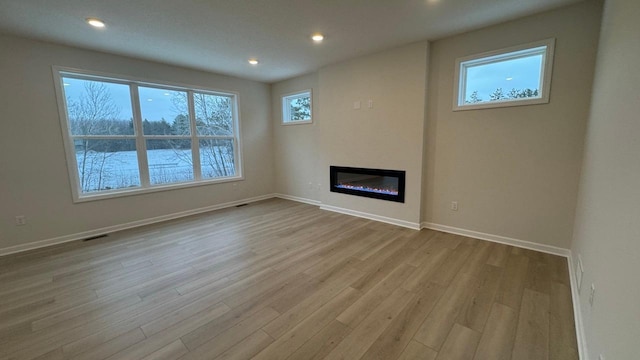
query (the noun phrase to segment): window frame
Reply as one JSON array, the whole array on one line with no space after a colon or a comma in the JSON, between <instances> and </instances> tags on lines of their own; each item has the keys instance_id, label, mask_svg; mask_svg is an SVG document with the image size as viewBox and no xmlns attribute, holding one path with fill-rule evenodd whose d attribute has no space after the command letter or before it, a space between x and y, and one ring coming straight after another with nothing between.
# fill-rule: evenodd
<instances>
[{"instance_id":1,"label":"window frame","mask_svg":"<svg viewBox=\"0 0 640 360\"><path fill-rule=\"evenodd\" d=\"M453 111L477 110L482 109L545 104L550 102L550 94L555 45L555 38L551 38L529 43L462 57L455 60L455 67L453 97ZM546 47L542 62L542 70L540 76L540 96L535 98L527 98L509 99L480 103L465 104L464 99L466 91L466 68L479 65L496 63L501 61L525 57L534 54L536 48Z\"/></svg>"},{"instance_id":2,"label":"window frame","mask_svg":"<svg viewBox=\"0 0 640 360\"><path fill-rule=\"evenodd\" d=\"M309 124L313 123L314 112L313 107L313 93L312 89L306 89L285 94L281 95L281 113L282 111L281 124L284 125L292 125ZM293 100L299 98L306 97L307 93L310 100L310 106L311 118L307 120L285 120L290 118L290 108L289 103Z\"/></svg>"},{"instance_id":3,"label":"window frame","mask_svg":"<svg viewBox=\"0 0 640 360\"><path fill-rule=\"evenodd\" d=\"M185 188L244 180L240 111L240 98L238 92L203 87L166 81L162 81L139 78L133 76L86 70L54 65L52 69L60 122L73 200L76 203L150 193ZM132 107L134 131L133 135L104 136L100 135L72 135L63 83L64 76L81 79L121 84L129 86ZM146 140L183 138L191 140L192 153L199 152L199 140L214 138L232 139L234 155L235 175L221 178L202 178L199 157L193 159L194 180L190 181L152 185L150 180L146 144ZM74 137L83 137L101 139L134 140L136 144L136 154L140 176L140 186L133 188L126 188L97 191L93 193L83 193L80 185L74 142ZM153 88L187 92L189 115L191 130L189 136L169 135L144 135L138 87L149 87ZM193 92L221 96L226 96L232 98L232 109L233 133L229 136L205 136L197 134L193 96Z\"/></svg>"}]
</instances>

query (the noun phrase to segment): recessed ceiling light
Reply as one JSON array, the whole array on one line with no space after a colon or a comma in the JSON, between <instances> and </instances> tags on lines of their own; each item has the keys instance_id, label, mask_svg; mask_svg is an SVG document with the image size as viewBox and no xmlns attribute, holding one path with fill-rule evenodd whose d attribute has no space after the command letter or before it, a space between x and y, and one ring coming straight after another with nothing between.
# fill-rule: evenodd
<instances>
[{"instance_id":1,"label":"recessed ceiling light","mask_svg":"<svg viewBox=\"0 0 640 360\"><path fill-rule=\"evenodd\" d=\"M148 98L147 100L148 102L152 102L154 100L152 98Z\"/></svg>"},{"instance_id":2,"label":"recessed ceiling light","mask_svg":"<svg viewBox=\"0 0 640 360\"><path fill-rule=\"evenodd\" d=\"M256 59L249 59L248 61L251 65L255 65L259 64L259 61Z\"/></svg>"},{"instance_id":3,"label":"recessed ceiling light","mask_svg":"<svg viewBox=\"0 0 640 360\"><path fill-rule=\"evenodd\" d=\"M507 77L506 80L509 81L513 80L513 77Z\"/></svg>"},{"instance_id":4,"label":"recessed ceiling light","mask_svg":"<svg viewBox=\"0 0 640 360\"><path fill-rule=\"evenodd\" d=\"M323 41L324 37L322 34L317 33L311 36L312 40L316 42L320 42Z\"/></svg>"},{"instance_id":5,"label":"recessed ceiling light","mask_svg":"<svg viewBox=\"0 0 640 360\"><path fill-rule=\"evenodd\" d=\"M162 95L167 96L171 95L169 94L171 93L166 92Z\"/></svg>"},{"instance_id":6,"label":"recessed ceiling light","mask_svg":"<svg viewBox=\"0 0 640 360\"><path fill-rule=\"evenodd\" d=\"M89 24L94 27L99 28L103 28L105 27L105 23L102 21L96 18L87 18L86 21Z\"/></svg>"},{"instance_id":7,"label":"recessed ceiling light","mask_svg":"<svg viewBox=\"0 0 640 360\"><path fill-rule=\"evenodd\" d=\"M72 84L68 83L63 83L64 86L69 86Z\"/></svg>"}]
</instances>

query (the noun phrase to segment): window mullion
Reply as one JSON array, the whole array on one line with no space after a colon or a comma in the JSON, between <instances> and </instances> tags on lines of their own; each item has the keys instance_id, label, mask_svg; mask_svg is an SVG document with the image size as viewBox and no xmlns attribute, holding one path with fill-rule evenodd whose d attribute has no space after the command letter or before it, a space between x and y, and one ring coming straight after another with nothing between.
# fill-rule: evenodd
<instances>
[{"instance_id":1,"label":"window mullion","mask_svg":"<svg viewBox=\"0 0 640 360\"><path fill-rule=\"evenodd\" d=\"M150 180L146 147L146 142L143 133L143 128L141 118L141 110L139 98L138 86L135 84L130 84L131 99L133 108L133 114L134 118L133 120L136 137L136 148L141 186L144 188L150 187Z\"/></svg>"},{"instance_id":2,"label":"window mullion","mask_svg":"<svg viewBox=\"0 0 640 360\"><path fill-rule=\"evenodd\" d=\"M191 127L191 142L193 170L195 180L197 181L202 179L201 168L201 162L200 158L199 143L197 133L197 124L195 110L194 91L188 91L188 102L189 116Z\"/></svg>"}]
</instances>

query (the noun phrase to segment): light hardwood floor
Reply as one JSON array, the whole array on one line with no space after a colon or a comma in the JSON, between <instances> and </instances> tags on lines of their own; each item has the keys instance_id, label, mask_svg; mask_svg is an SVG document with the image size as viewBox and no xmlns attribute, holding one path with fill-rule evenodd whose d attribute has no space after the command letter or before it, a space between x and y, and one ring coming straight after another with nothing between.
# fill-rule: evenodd
<instances>
[{"instance_id":1,"label":"light hardwood floor","mask_svg":"<svg viewBox=\"0 0 640 360\"><path fill-rule=\"evenodd\" d=\"M314 206L275 199L113 234L106 238L73 243L0 258L0 358L19 359L374 359L578 359L567 263L561 257L429 230L416 231L320 210Z\"/></svg>"}]
</instances>

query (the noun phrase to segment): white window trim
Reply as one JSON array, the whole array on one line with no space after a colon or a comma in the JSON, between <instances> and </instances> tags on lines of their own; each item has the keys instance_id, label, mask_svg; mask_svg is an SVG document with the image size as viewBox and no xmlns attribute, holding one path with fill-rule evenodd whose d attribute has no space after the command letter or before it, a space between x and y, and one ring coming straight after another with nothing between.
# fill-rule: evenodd
<instances>
[{"instance_id":1,"label":"white window trim","mask_svg":"<svg viewBox=\"0 0 640 360\"><path fill-rule=\"evenodd\" d=\"M455 66L453 104L453 111L477 110L482 109L543 104L549 103L550 99L550 93L555 42L555 38L552 38L530 43L463 57L456 59ZM546 54L542 62L541 80L542 86L540 90L540 97L525 99L511 99L475 104L464 104L464 98L465 92L461 91L466 83L466 71L463 71L463 63L475 60L474 65L493 62L493 59L485 59L487 58L540 47L547 46ZM507 59L510 57L505 57L502 59ZM517 54L513 57L519 57Z\"/></svg>"},{"instance_id":2,"label":"white window trim","mask_svg":"<svg viewBox=\"0 0 640 360\"><path fill-rule=\"evenodd\" d=\"M308 124L313 123L314 114L313 103L313 94L312 89L307 89L305 90L297 91L281 95L281 109L282 113L281 122L282 125L293 125ZM294 99L300 97L304 97L308 92L310 100L311 119L307 120L303 120L285 121L285 119L290 119L289 107L286 106L289 99Z\"/></svg>"},{"instance_id":3,"label":"white window trim","mask_svg":"<svg viewBox=\"0 0 640 360\"><path fill-rule=\"evenodd\" d=\"M240 110L240 100L239 93L232 91L208 88L186 84L146 79L125 75L86 70L53 65L52 68L60 122L73 200L74 203L78 203L178 189L244 180ZM203 138L234 138L234 159L236 166L236 176L212 179L198 179L194 177L193 181L168 184L152 185L146 184L141 173L141 185L135 189L127 188L101 191L96 193L82 193L79 182L79 175L77 170L76 157L67 115L66 99L65 99L61 73L71 73L77 77L96 80L104 80L131 86L132 105L133 117L140 117L140 105L133 98L138 93L138 86L149 86L171 90L204 92L209 94L229 96L234 98L232 110L235 132L232 136L207 136ZM136 128L135 135L118 137L118 139L135 139L137 143L146 140L140 129ZM146 146L141 147L137 146L138 158L146 166ZM195 119L191 119L193 128L191 137L198 137L194 125ZM140 167L140 171L148 173L148 167ZM138 122L142 125L141 121L134 121L134 127ZM96 136L102 138L108 138L108 136ZM192 111L193 104L188 104ZM140 155L141 150L145 153Z\"/></svg>"}]
</instances>

